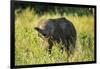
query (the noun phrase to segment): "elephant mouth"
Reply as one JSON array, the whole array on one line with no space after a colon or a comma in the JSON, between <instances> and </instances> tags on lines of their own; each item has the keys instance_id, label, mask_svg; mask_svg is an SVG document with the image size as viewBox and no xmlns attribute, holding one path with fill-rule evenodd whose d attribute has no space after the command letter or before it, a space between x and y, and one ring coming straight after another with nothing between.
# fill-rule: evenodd
<instances>
[{"instance_id":1,"label":"elephant mouth","mask_svg":"<svg viewBox=\"0 0 100 69\"><path fill-rule=\"evenodd\" d=\"M44 40L46 40L50 37L46 34L44 34L38 33L38 36Z\"/></svg>"},{"instance_id":2,"label":"elephant mouth","mask_svg":"<svg viewBox=\"0 0 100 69\"><path fill-rule=\"evenodd\" d=\"M48 38L50 36L44 32L45 31L37 27L35 27L35 30L39 31L38 32L38 36L42 38Z\"/></svg>"}]
</instances>

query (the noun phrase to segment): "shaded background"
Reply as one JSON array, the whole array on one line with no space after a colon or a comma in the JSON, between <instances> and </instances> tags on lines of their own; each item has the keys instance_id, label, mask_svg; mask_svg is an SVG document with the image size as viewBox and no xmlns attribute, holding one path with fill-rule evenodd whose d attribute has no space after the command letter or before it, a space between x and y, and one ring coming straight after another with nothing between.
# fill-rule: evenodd
<instances>
[{"instance_id":1,"label":"shaded background","mask_svg":"<svg viewBox=\"0 0 100 69\"><path fill-rule=\"evenodd\" d=\"M22 9L27 9L25 8L30 7L30 10L34 10L34 12L40 16L45 14L46 13L52 13L50 14L54 13L52 14L58 13L62 16L65 14L71 14L75 15L76 14L80 16L85 15L93 15L94 13L94 9L93 8L83 7L78 7L80 6L76 7L69 7L69 5L67 6L66 4L66 6L59 4L47 4L43 3L45 4L37 3L25 3L21 2L19 3L15 3L15 9L21 9L17 12L20 13L24 10Z\"/></svg>"}]
</instances>

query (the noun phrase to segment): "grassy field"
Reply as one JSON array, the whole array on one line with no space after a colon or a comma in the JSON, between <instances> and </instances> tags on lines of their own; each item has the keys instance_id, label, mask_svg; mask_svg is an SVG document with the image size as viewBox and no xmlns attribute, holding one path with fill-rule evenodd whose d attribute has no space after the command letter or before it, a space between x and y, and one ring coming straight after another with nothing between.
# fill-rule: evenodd
<instances>
[{"instance_id":1,"label":"grassy field","mask_svg":"<svg viewBox=\"0 0 100 69\"><path fill-rule=\"evenodd\" d=\"M77 31L77 41L75 51L73 55L72 54L72 58L67 59L68 56L67 55L65 51L64 50L63 55L60 51L60 44L55 44L53 47L51 55L50 56L46 50L47 43L44 41L39 37L38 36L38 32L34 30L34 27L39 23L37 22L41 19L56 18L61 17L58 13L54 14L50 15L52 14L47 13L44 15L40 17L35 14L34 11L29 10L29 8L28 8L24 10L20 13L17 13L17 10L15 10L15 64L18 65L22 65L39 64L43 64L56 63L73 62L79 62L90 61L94 61L94 30L93 32L94 28L94 17L91 15L86 16L86 15L81 16L75 15L76 16L70 15L72 14L66 15L66 14L62 16L68 19L72 22L73 22L74 25Z\"/></svg>"}]
</instances>

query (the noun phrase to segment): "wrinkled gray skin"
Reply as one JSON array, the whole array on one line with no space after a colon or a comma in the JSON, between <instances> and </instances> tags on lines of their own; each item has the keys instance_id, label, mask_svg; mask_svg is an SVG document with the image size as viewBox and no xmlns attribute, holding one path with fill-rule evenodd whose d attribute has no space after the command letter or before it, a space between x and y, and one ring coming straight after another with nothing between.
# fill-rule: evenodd
<instances>
[{"instance_id":1,"label":"wrinkled gray skin","mask_svg":"<svg viewBox=\"0 0 100 69\"><path fill-rule=\"evenodd\" d=\"M41 22L39 27L35 27L35 31L36 30L40 33L41 33L43 37L48 43L49 44L48 49L49 53L51 53L51 50L53 45L53 41L58 42L56 43L60 43L61 40L62 42L61 50L62 49L63 51L64 47L66 51L67 49L71 54L71 50L72 52L75 47L76 41L76 39L77 35L76 37L76 32L75 28L71 22L63 17L62 18L52 19L48 19L43 21L39 21Z\"/></svg>"}]
</instances>

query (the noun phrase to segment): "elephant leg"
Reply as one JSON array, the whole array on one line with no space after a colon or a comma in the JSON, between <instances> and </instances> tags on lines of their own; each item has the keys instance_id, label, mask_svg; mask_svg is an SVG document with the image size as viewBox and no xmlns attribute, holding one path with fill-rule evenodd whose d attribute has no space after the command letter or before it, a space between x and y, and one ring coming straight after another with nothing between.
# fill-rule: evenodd
<instances>
[{"instance_id":1,"label":"elephant leg","mask_svg":"<svg viewBox=\"0 0 100 69\"><path fill-rule=\"evenodd\" d=\"M48 43L49 43L48 50L49 54L51 54L51 52L53 44L51 40L49 40Z\"/></svg>"}]
</instances>

